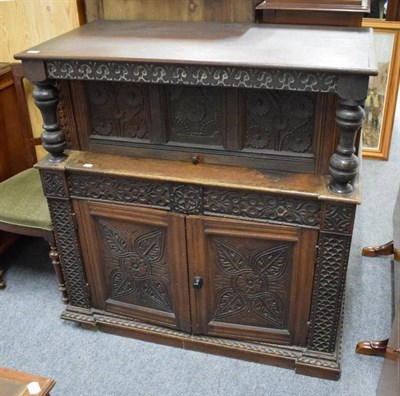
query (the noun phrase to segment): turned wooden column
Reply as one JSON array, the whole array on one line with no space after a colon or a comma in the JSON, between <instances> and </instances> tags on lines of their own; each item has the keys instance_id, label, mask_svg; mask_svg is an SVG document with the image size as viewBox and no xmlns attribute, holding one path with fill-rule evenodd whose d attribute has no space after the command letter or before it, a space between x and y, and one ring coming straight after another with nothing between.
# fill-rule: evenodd
<instances>
[{"instance_id":1,"label":"turned wooden column","mask_svg":"<svg viewBox=\"0 0 400 396\"><path fill-rule=\"evenodd\" d=\"M65 137L59 125L57 115L57 107L59 99L57 90L49 79L42 81L32 81L35 86L33 93L34 102L39 109L41 113L43 121L43 131L41 137L44 149L50 153L49 161L54 162L59 162L64 160L66 156L65 156L64 152L66 145Z\"/></svg>"},{"instance_id":2,"label":"turned wooden column","mask_svg":"<svg viewBox=\"0 0 400 396\"><path fill-rule=\"evenodd\" d=\"M352 76L343 75L339 77L338 86L338 94L339 100L336 115L336 122L339 128L339 143L335 152L330 159L330 164L329 168L332 179L329 186L332 191L341 194L345 194L350 193L353 189L351 182L353 181L358 171L358 159L355 153L355 141L357 134L360 130L364 117L364 113L363 106L367 95L369 76L360 76L356 77Z\"/></svg>"}]
</instances>

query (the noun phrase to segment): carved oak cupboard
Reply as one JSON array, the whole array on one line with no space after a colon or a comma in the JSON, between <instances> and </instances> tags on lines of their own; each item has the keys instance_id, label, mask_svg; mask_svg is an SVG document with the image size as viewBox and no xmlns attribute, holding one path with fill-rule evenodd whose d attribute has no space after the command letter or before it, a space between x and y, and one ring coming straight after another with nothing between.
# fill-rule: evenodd
<instances>
[{"instance_id":1,"label":"carved oak cupboard","mask_svg":"<svg viewBox=\"0 0 400 396\"><path fill-rule=\"evenodd\" d=\"M369 29L317 28L206 23L96 21L20 54L27 75L35 84L34 97L44 119L43 142L50 155L38 164L53 221L70 300L62 318L115 333L176 346L293 368L300 373L335 379L339 376L341 316L347 264L355 212L359 199L357 168L357 136L362 120L369 75L376 75Z\"/></svg>"}]
</instances>

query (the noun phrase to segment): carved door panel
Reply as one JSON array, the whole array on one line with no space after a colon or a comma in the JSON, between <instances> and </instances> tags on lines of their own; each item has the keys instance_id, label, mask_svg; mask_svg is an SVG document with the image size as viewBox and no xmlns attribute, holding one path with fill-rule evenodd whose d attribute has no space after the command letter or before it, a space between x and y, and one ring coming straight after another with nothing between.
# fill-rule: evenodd
<instances>
[{"instance_id":1,"label":"carved door panel","mask_svg":"<svg viewBox=\"0 0 400 396\"><path fill-rule=\"evenodd\" d=\"M190 276L192 283L191 293L192 315L192 329L193 333L286 344L305 345L312 285L315 253L318 233L314 230L283 226L197 216L189 216L187 220L187 233Z\"/></svg>"},{"instance_id":2,"label":"carved door panel","mask_svg":"<svg viewBox=\"0 0 400 396\"><path fill-rule=\"evenodd\" d=\"M159 210L84 201L75 201L74 206L78 216L78 223L85 262L85 266L90 288L93 307L152 323L179 329L190 331L190 314L187 300L188 290L184 216Z\"/></svg>"}]
</instances>

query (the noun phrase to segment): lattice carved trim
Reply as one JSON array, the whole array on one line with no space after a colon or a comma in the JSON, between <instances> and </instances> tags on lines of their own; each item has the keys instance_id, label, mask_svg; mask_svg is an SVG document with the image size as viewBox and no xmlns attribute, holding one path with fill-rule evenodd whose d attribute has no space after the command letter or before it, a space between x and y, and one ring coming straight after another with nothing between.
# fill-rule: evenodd
<instances>
[{"instance_id":1,"label":"lattice carved trim","mask_svg":"<svg viewBox=\"0 0 400 396\"><path fill-rule=\"evenodd\" d=\"M319 251L313 288L313 295L310 321L311 325L308 337L308 347L312 350L323 352L331 353L335 350L337 334L340 319L348 259L351 241L351 237L342 235L321 233L319 240Z\"/></svg>"},{"instance_id":2,"label":"lattice carved trim","mask_svg":"<svg viewBox=\"0 0 400 396\"><path fill-rule=\"evenodd\" d=\"M89 308L89 298L87 292L82 259L78 240L78 236L75 227L71 205L69 201L49 198L48 202L60 259L65 279L67 290L71 305L84 308Z\"/></svg>"}]
</instances>

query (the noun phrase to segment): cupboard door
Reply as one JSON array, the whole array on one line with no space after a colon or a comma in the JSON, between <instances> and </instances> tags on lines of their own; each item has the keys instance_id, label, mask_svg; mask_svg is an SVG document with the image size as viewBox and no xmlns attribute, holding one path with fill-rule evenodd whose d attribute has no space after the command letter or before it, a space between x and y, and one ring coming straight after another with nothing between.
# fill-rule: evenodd
<instances>
[{"instance_id":1,"label":"cupboard door","mask_svg":"<svg viewBox=\"0 0 400 396\"><path fill-rule=\"evenodd\" d=\"M293 227L197 216L190 216L187 220L187 233L190 277L191 281L192 329L194 333L284 344L304 345L306 340L307 324L309 313L317 237L317 231Z\"/></svg>"},{"instance_id":2,"label":"cupboard door","mask_svg":"<svg viewBox=\"0 0 400 396\"><path fill-rule=\"evenodd\" d=\"M168 327L190 331L190 314L187 300L188 292L184 216L160 210L84 201L75 201L74 206L77 216L79 231L93 307L139 320Z\"/></svg>"}]
</instances>

